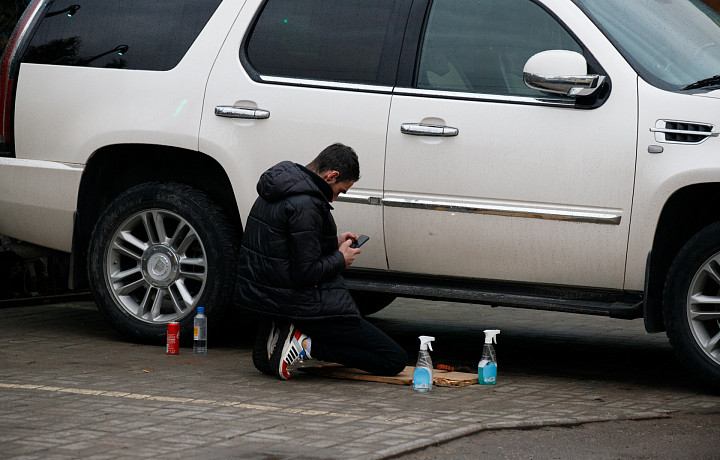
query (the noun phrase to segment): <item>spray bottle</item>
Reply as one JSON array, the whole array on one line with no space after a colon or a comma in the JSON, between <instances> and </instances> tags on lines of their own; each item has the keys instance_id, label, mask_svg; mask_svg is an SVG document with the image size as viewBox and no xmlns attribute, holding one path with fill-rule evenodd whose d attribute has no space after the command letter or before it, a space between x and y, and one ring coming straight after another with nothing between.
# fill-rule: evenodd
<instances>
[{"instance_id":1,"label":"spray bottle","mask_svg":"<svg viewBox=\"0 0 720 460\"><path fill-rule=\"evenodd\" d=\"M431 390L433 383L433 367L432 360L428 351L428 348L433 351L431 343L436 338L429 336L419 336L421 344L418 358L413 375L413 389L420 392L426 392Z\"/></svg>"},{"instance_id":2,"label":"spray bottle","mask_svg":"<svg viewBox=\"0 0 720 460\"><path fill-rule=\"evenodd\" d=\"M485 330L485 342L481 360L478 365L478 380L480 384L487 385L493 385L496 383L497 373L497 369L496 354L492 343L497 343L496 335L500 333L500 330L494 329L492 330Z\"/></svg>"}]
</instances>

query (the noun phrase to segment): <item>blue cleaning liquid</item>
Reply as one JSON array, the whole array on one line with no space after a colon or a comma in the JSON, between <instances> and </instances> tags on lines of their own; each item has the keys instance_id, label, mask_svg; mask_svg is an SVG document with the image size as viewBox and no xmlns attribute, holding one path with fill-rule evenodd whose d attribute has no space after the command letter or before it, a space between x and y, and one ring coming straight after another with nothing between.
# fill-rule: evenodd
<instances>
[{"instance_id":1,"label":"blue cleaning liquid","mask_svg":"<svg viewBox=\"0 0 720 460\"><path fill-rule=\"evenodd\" d=\"M489 362L481 366L478 367L478 379L480 384L487 385L492 385L496 383L497 371L497 365L493 362Z\"/></svg>"},{"instance_id":2,"label":"blue cleaning liquid","mask_svg":"<svg viewBox=\"0 0 720 460\"><path fill-rule=\"evenodd\" d=\"M418 367L420 368L416 368L413 374L413 385L415 390L420 391L430 391L431 375L428 369L423 367Z\"/></svg>"}]
</instances>

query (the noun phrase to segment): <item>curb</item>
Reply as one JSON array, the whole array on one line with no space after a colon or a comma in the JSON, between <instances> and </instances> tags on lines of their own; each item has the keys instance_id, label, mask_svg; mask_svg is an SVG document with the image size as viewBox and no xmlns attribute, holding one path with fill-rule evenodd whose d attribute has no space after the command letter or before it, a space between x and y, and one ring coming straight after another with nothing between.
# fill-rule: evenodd
<instances>
[{"instance_id":1,"label":"curb","mask_svg":"<svg viewBox=\"0 0 720 460\"><path fill-rule=\"evenodd\" d=\"M467 426L450 431L425 439L414 441L380 451L368 456L356 457L362 460L375 460L396 458L431 446L435 446L485 431L489 431L509 429L534 429L544 427L553 427L575 425L623 420L645 420L670 418L671 411L665 412L650 412L624 416L593 416L574 418L559 418L513 422L498 422L485 424L481 423L477 426Z\"/></svg>"}]
</instances>

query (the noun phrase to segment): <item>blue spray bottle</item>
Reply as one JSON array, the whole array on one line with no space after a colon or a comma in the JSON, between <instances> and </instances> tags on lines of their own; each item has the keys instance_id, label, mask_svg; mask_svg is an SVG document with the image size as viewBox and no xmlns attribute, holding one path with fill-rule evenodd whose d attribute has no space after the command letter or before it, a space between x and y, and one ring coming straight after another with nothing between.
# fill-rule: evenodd
<instances>
[{"instance_id":1,"label":"blue spray bottle","mask_svg":"<svg viewBox=\"0 0 720 460\"><path fill-rule=\"evenodd\" d=\"M493 385L496 383L497 375L497 367L496 354L492 343L497 343L496 335L500 333L500 330L494 329L492 330L485 330L485 343L483 348L483 352L481 360L478 365L478 380L480 384L487 385Z\"/></svg>"},{"instance_id":2,"label":"blue spray bottle","mask_svg":"<svg viewBox=\"0 0 720 460\"><path fill-rule=\"evenodd\" d=\"M433 364L428 349L433 350L430 342L434 341L436 338L429 336L421 336L419 337L421 344L419 354L415 369L413 375L413 389L420 392L427 392L431 390L433 385Z\"/></svg>"}]
</instances>

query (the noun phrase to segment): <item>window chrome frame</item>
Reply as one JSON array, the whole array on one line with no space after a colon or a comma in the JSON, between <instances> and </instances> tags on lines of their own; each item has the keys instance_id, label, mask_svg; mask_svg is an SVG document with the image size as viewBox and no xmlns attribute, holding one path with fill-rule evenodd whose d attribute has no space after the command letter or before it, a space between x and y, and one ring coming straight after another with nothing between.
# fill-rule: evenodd
<instances>
[{"instance_id":1,"label":"window chrome frame","mask_svg":"<svg viewBox=\"0 0 720 460\"><path fill-rule=\"evenodd\" d=\"M259 79L264 82L269 83L316 88L332 89L379 93L385 93L389 94L393 92L393 87L389 86L357 83L307 79L266 75L258 75Z\"/></svg>"},{"instance_id":2,"label":"window chrome frame","mask_svg":"<svg viewBox=\"0 0 720 460\"><path fill-rule=\"evenodd\" d=\"M314 88L341 90L374 93L379 94L390 94L400 96L410 96L436 98L440 98L452 100L463 100L473 102L502 103L530 105L537 105L566 108L578 108L575 99L569 97L563 98L550 96L546 97L517 96L480 93L461 92L390 86L306 79L265 75L257 75L263 83Z\"/></svg>"},{"instance_id":3,"label":"window chrome frame","mask_svg":"<svg viewBox=\"0 0 720 460\"><path fill-rule=\"evenodd\" d=\"M574 98L542 97L502 95L485 93L476 93L426 89L401 87L394 89L393 94L403 96L413 96L481 102L538 105L569 108L576 108L576 102Z\"/></svg>"}]
</instances>

